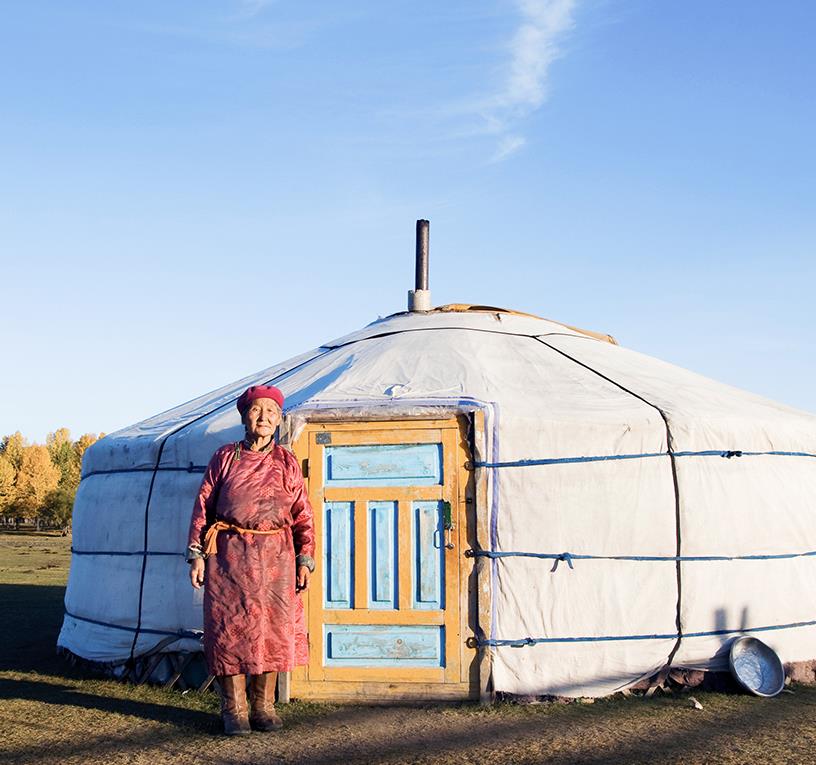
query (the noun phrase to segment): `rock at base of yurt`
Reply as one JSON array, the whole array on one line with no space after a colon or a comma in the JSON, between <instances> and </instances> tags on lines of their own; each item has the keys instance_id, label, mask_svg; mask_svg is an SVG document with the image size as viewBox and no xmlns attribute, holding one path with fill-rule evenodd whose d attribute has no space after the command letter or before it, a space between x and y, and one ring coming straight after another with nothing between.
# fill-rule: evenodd
<instances>
[{"instance_id":1,"label":"rock at base of yurt","mask_svg":"<svg viewBox=\"0 0 816 765\"><path fill-rule=\"evenodd\" d=\"M681 692L696 689L726 693L737 692L741 690L730 672L681 668L672 668L665 676L659 672L642 679L627 689L629 693L650 695L657 690L668 692Z\"/></svg>"},{"instance_id":2,"label":"rock at base of yurt","mask_svg":"<svg viewBox=\"0 0 816 765\"><path fill-rule=\"evenodd\" d=\"M816 661L802 661L798 662L791 662L784 665L786 675L792 682L810 685L816 684Z\"/></svg>"},{"instance_id":3,"label":"rock at base of yurt","mask_svg":"<svg viewBox=\"0 0 816 765\"><path fill-rule=\"evenodd\" d=\"M706 673L702 670L686 669L678 669L671 669L669 677L673 682L683 687L690 688L694 688L702 684L705 680Z\"/></svg>"}]
</instances>

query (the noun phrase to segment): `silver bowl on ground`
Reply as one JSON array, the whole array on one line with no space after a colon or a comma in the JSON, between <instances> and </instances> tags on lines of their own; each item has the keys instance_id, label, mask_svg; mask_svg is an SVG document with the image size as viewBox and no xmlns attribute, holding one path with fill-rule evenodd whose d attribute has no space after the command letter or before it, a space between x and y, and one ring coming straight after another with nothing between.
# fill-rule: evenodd
<instances>
[{"instance_id":1,"label":"silver bowl on ground","mask_svg":"<svg viewBox=\"0 0 816 765\"><path fill-rule=\"evenodd\" d=\"M784 687L785 675L782 663L778 655L768 646L756 638L748 636L735 638L731 645L729 656L729 664L732 673L739 683L749 692L762 697L773 697L780 693Z\"/></svg>"}]
</instances>

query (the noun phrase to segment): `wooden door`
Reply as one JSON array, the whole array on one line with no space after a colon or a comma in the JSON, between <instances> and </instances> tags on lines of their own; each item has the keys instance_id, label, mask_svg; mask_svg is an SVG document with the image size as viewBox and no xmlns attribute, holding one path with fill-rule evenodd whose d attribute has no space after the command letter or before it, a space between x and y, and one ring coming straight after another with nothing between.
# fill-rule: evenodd
<instances>
[{"instance_id":1,"label":"wooden door","mask_svg":"<svg viewBox=\"0 0 816 765\"><path fill-rule=\"evenodd\" d=\"M425 421L308 424L295 449L306 469L310 500L315 512L317 569L306 601L310 650L309 667L293 674L293 692L296 696L318 698L436 698L467 697L474 691L469 663L473 652L465 646L468 602L466 577L472 567L463 555L467 545L465 502L467 453L457 419Z\"/></svg>"}]
</instances>

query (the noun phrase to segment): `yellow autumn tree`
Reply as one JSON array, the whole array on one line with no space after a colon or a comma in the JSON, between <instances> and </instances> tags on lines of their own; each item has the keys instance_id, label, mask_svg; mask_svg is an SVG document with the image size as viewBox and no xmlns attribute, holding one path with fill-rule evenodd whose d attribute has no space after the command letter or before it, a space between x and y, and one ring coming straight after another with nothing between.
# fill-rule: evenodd
<instances>
[{"instance_id":1,"label":"yellow autumn tree","mask_svg":"<svg viewBox=\"0 0 816 765\"><path fill-rule=\"evenodd\" d=\"M14 499L16 471L11 463L5 455L0 452L0 515L6 514L10 508Z\"/></svg>"},{"instance_id":2,"label":"yellow autumn tree","mask_svg":"<svg viewBox=\"0 0 816 765\"><path fill-rule=\"evenodd\" d=\"M60 476L59 488L73 495L78 486L80 477L80 461L77 457L76 445L71 438L70 430L66 428L61 428L47 435L46 442L51 461L60 471Z\"/></svg>"},{"instance_id":3,"label":"yellow autumn tree","mask_svg":"<svg viewBox=\"0 0 816 765\"><path fill-rule=\"evenodd\" d=\"M19 431L11 435L4 436L0 444L0 452L9 462L15 471L19 471L23 451L29 444Z\"/></svg>"},{"instance_id":4,"label":"yellow autumn tree","mask_svg":"<svg viewBox=\"0 0 816 765\"><path fill-rule=\"evenodd\" d=\"M0 439L0 514L34 518L39 526L41 520L63 529L65 534L70 527L73 503L80 480L82 460L85 450L105 434L84 434L76 441L72 441L70 429L60 428L47 435L45 446L37 444L31 445L19 431Z\"/></svg>"},{"instance_id":5,"label":"yellow autumn tree","mask_svg":"<svg viewBox=\"0 0 816 765\"><path fill-rule=\"evenodd\" d=\"M52 463L47 446L33 445L23 447L16 482L13 504L19 514L37 519L47 496L58 487L61 475L60 470Z\"/></svg>"},{"instance_id":6,"label":"yellow autumn tree","mask_svg":"<svg viewBox=\"0 0 816 765\"><path fill-rule=\"evenodd\" d=\"M70 430L61 428L47 436L47 445L52 462L60 471L61 475L58 486L46 496L40 517L50 525L61 528L66 535L71 526L73 505L81 474L82 459L87 448L104 435L84 434L75 443L71 439Z\"/></svg>"},{"instance_id":7,"label":"yellow autumn tree","mask_svg":"<svg viewBox=\"0 0 816 765\"><path fill-rule=\"evenodd\" d=\"M82 435L73 445L75 455L76 465L78 473L81 472L81 466L83 457L86 449L100 439L104 437L105 433L100 433L97 435L88 433Z\"/></svg>"},{"instance_id":8,"label":"yellow autumn tree","mask_svg":"<svg viewBox=\"0 0 816 765\"><path fill-rule=\"evenodd\" d=\"M84 433L76 442L71 440L70 430L66 428L61 428L48 435L46 441L52 463L60 469L61 474L60 487L74 493L80 482L82 461L85 451L105 434Z\"/></svg>"}]
</instances>

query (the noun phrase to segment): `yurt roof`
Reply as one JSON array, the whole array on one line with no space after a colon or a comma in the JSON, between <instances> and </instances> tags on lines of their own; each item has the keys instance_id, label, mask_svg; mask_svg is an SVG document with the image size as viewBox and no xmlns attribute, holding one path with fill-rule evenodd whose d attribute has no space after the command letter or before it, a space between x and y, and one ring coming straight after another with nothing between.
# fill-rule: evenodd
<instances>
[{"instance_id":1,"label":"yurt roof","mask_svg":"<svg viewBox=\"0 0 816 765\"><path fill-rule=\"evenodd\" d=\"M802 451L813 439L813 416L614 344L614 338L519 312L486 306L455 304L424 312L403 312L375 320L371 324L283 362L276 364L114 434L92 447L84 465L84 473L113 468L155 466L157 444L181 431L189 444L198 443L194 455L186 449L164 455L163 461L178 459L200 464L204 452L217 446L226 429L240 427L234 401L247 386L263 382L275 383L286 393L286 412L314 403L331 404L404 403L409 401L442 402L466 398L500 406L503 418L535 418L540 422L572 423L581 431L592 421L595 428L631 428L633 421L659 422L658 410L674 423L677 448L700 449L722 437L727 448ZM524 452L537 449L533 433L526 433ZM654 447L663 450L667 445L655 442Z\"/></svg>"}]
</instances>

